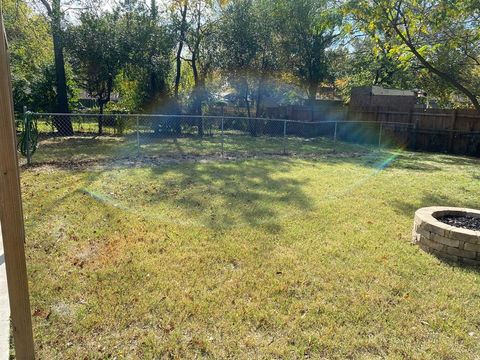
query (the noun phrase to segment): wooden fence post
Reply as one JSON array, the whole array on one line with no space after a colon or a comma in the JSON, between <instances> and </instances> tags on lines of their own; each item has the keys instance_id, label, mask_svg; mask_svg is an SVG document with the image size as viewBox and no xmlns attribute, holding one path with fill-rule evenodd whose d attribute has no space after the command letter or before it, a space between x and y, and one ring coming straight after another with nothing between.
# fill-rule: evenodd
<instances>
[{"instance_id":1,"label":"wooden fence post","mask_svg":"<svg viewBox=\"0 0 480 360\"><path fill-rule=\"evenodd\" d=\"M16 150L16 131L13 107L10 72L6 38L3 24L2 11L0 6L0 219L2 231L4 250L12 323L16 358L22 360L34 359L34 351L31 316L29 298L26 266L24 245L25 237L17 155Z\"/></svg>"},{"instance_id":2,"label":"wooden fence post","mask_svg":"<svg viewBox=\"0 0 480 360\"><path fill-rule=\"evenodd\" d=\"M415 132L411 130L414 130L415 130L415 125L412 123L413 119L413 111L411 108L408 112L408 125L409 123L407 130L407 140L406 138L407 146L410 148L415 148L415 145L412 146L413 141L412 140L412 132ZM412 129L412 125L413 125L413 129Z\"/></svg>"},{"instance_id":3,"label":"wooden fence post","mask_svg":"<svg viewBox=\"0 0 480 360\"><path fill-rule=\"evenodd\" d=\"M452 115L452 123L451 130L449 133L449 137L448 152L451 153L453 152L454 143L455 133L457 118L457 110L453 110Z\"/></svg>"},{"instance_id":4,"label":"wooden fence post","mask_svg":"<svg viewBox=\"0 0 480 360\"><path fill-rule=\"evenodd\" d=\"M417 150L418 148L418 144L419 122L418 117L415 121L414 126L414 145L413 150Z\"/></svg>"}]
</instances>

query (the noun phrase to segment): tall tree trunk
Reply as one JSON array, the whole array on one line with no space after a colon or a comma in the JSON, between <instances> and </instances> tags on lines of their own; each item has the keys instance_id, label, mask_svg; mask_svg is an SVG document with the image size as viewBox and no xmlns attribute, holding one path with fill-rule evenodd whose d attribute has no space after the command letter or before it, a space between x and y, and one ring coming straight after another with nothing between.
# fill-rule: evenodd
<instances>
[{"instance_id":1,"label":"tall tree trunk","mask_svg":"<svg viewBox=\"0 0 480 360\"><path fill-rule=\"evenodd\" d=\"M261 74L260 77L257 89L256 108L256 118L257 118L261 117L262 113L262 102L264 87L264 74ZM255 118L254 123L255 136L258 135L258 120L256 119Z\"/></svg>"},{"instance_id":2,"label":"tall tree trunk","mask_svg":"<svg viewBox=\"0 0 480 360\"><path fill-rule=\"evenodd\" d=\"M102 135L103 133L103 125L104 121L103 117L104 109L104 104L103 100L99 100L99 112L100 114L98 118L98 135Z\"/></svg>"},{"instance_id":3,"label":"tall tree trunk","mask_svg":"<svg viewBox=\"0 0 480 360\"><path fill-rule=\"evenodd\" d=\"M149 83L150 83L147 96L149 102L154 103L158 95L163 96L164 88L163 90L164 85L156 72L156 68L154 59L157 54L157 50L153 44L157 44L155 39L152 43L147 45L149 48ZM151 27L154 28L157 26L158 14L158 8L156 4L156 0L151 0L150 7Z\"/></svg>"},{"instance_id":4,"label":"tall tree trunk","mask_svg":"<svg viewBox=\"0 0 480 360\"><path fill-rule=\"evenodd\" d=\"M245 79L244 86L245 90L244 99L246 104L248 120L248 130L251 135L252 136L256 136L256 127L252 118L251 120L251 111L249 97L249 89L248 80Z\"/></svg>"},{"instance_id":5,"label":"tall tree trunk","mask_svg":"<svg viewBox=\"0 0 480 360\"><path fill-rule=\"evenodd\" d=\"M249 89L248 82L246 79L244 82L244 98L247 110L247 114L248 118L251 118L251 112L249 98Z\"/></svg>"},{"instance_id":6,"label":"tall tree trunk","mask_svg":"<svg viewBox=\"0 0 480 360\"><path fill-rule=\"evenodd\" d=\"M187 13L187 4L186 0L183 6L180 11L181 13L181 20L180 29L179 42L177 51L176 56L176 72L174 90L174 95L176 100L178 100L179 86L181 78L181 69L182 61L181 57L183 49L185 38L186 17Z\"/></svg>"},{"instance_id":7,"label":"tall tree trunk","mask_svg":"<svg viewBox=\"0 0 480 360\"><path fill-rule=\"evenodd\" d=\"M183 42L180 42L178 48L176 58L176 72L174 88L174 93L175 99L178 99L179 90L179 86L181 78L181 55L183 48Z\"/></svg>"},{"instance_id":8,"label":"tall tree trunk","mask_svg":"<svg viewBox=\"0 0 480 360\"><path fill-rule=\"evenodd\" d=\"M61 17L60 0L53 0L50 13L52 34L54 53L55 68L57 99L56 112L61 113L68 113L69 111L67 89L65 70L65 63L63 51L63 43L61 25ZM73 126L70 118L63 117L54 120L54 124L61 136L73 136Z\"/></svg>"},{"instance_id":9,"label":"tall tree trunk","mask_svg":"<svg viewBox=\"0 0 480 360\"><path fill-rule=\"evenodd\" d=\"M205 89L203 84L200 83L196 86L194 98L195 96L194 103L194 114L200 117L197 120L198 131L198 135L201 137L204 136L204 127L202 115L203 115L202 107L204 98Z\"/></svg>"},{"instance_id":10,"label":"tall tree trunk","mask_svg":"<svg viewBox=\"0 0 480 360\"><path fill-rule=\"evenodd\" d=\"M195 115L202 116L202 107L205 94L205 80L200 78L197 65L198 44L197 42L195 49L192 53L191 63L194 80L194 92L193 90L194 101L193 110ZM201 117L197 119L198 135L202 137L204 134L203 118Z\"/></svg>"},{"instance_id":11,"label":"tall tree trunk","mask_svg":"<svg viewBox=\"0 0 480 360\"><path fill-rule=\"evenodd\" d=\"M263 96L264 84L264 78L263 73L260 77L257 90L256 109L256 118L261 117L261 104Z\"/></svg>"},{"instance_id":12,"label":"tall tree trunk","mask_svg":"<svg viewBox=\"0 0 480 360\"><path fill-rule=\"evenodd\" d=\"M104 108L108 103L111 99L111 94L113 87L113 77L109 77L106 83L106 91L100 96L99 97L98 102L99 106L100 114L98 121L98 134L101 135L103 134L104 116Z\"/></svg>"},{"instance_id":13,"label":"tall tree trunk","mask_svg":"<svg viewBox=\"0 0 480 360\"><path fill-rule=\"evenodd\" d=\"M319 83L315 80L311 80L309 83L308 90L308 99L312 102L316 100L316 98L318 90Z\"/></svg>"}]
</instances>

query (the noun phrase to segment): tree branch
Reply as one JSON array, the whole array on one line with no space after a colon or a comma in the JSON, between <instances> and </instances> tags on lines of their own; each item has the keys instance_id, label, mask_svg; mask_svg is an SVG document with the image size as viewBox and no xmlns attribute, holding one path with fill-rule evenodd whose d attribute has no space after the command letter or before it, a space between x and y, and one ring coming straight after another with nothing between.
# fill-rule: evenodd
<instances>
[{"instance_id":1,"label":"tree branch","mask_svg":"<svg viewBox=\"0 0 480 360\"><path fill-rule=\"evenodd\" d=\"M43 4L46 9L49 16L52 16L52 9L48 1L46 0L40 0L42 4Z\"/></svg>"},{"instance_id":2,"label":"tree branch","mask_svg":"<svg viewBox=\"0 0 480 360\"><path fill-rule=\"evenodd\" d=\"M449 83L458 90L466 96L471 102L477 111L480 113L480 103L475 94L474 94L454 78L447 73L440 70L435 67L423 56L418 51L409 37L408 28L407 23L406 30L407 37L398 27L398 23L391 18L389 11L383 8L383 10L389 23L402 41L410 50L416 57L425 68L442 79ZM398 20L401 15L399 7L397 9L397 13L396 20ZM406 24L406 20L403 16L404 24ZM398 4L401 4L401 0Z\"/></svg>"}]
</instances>

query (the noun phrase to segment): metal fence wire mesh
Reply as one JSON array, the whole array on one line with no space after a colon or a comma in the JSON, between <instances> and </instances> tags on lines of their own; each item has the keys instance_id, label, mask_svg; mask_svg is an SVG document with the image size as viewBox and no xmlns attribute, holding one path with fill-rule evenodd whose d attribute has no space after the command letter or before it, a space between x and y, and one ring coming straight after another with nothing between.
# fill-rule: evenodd
<instances>
[{"instance_id":1,"label":"metal fence wire mesh","mask_svg":"<svg viewBox=\"0 0 480 360\"><path fill-rule=\"evenodd\" d=\"M210 116L143 114L56 114L27 112L24 117L36 120L39 140L39 150L35 155L35 160L42 161L73 159L109 158L138 156L167 157L206 155L225 156L268 154L319 154L335 151L339 144L352 143L380 146L397 146L415 148L418 136L426 131L415 128L415 124L398 122L344 121L337 119L329 121L314 122L279 119L236 117L232 116ZM479 141L479 134L453 133L449 132L441 133L437 131L435 138L440 147L447 146L453 137L470 137L474 148Z\"/></svg>"}]
</instances>

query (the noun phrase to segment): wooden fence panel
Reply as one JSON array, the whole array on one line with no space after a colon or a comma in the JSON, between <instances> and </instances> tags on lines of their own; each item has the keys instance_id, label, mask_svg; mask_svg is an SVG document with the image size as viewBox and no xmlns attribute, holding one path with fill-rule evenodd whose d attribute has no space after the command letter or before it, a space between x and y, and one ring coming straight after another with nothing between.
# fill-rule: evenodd
<instances>
[{"instance_id":1,"label":"wooden fence panel","mask_svg":"<svg viewBox=\"0 0 480 360\"><path fill-rule=\"evenodd\" d=\"M464 109L457 110L447 109L414 109L407 111L392 110L387 107L344 107L338 106L323 108L307 106L270 107L267 112L269 117L285 118L295 120L320 122L326 121L376 122L384 124L385 140L393 144L416 150L444 152L469 155L480 156L480 114L474 110ZM373 124L349 124L343 126L339 131L339 138L354 141L362 138L367 142L371 142L378 126Z\"/></svg>"}]
</instances>

